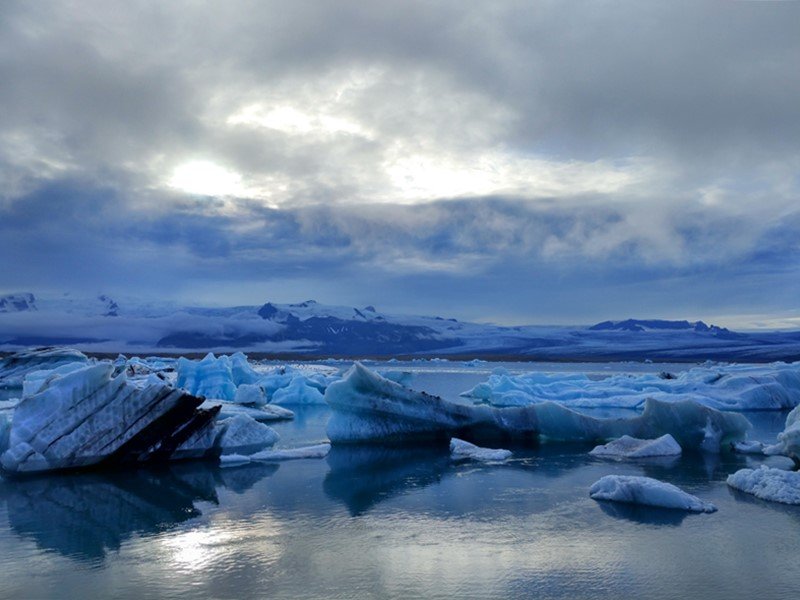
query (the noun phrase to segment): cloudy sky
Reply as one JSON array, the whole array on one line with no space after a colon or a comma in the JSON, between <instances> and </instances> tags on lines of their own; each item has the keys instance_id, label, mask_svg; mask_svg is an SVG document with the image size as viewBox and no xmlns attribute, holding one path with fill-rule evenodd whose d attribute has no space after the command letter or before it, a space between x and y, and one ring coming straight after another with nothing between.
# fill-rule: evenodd
<instances>
[{"instance_id":1,"label":"cloudy sky","mask_svg":"<svg viewBox=\"0 0 800 600\"><path fill-rule=\"evenodd\" d=\"M734 326L800 325L800 2L794 2L352 2L112 2L4 2L0 9L0 291L104 293L210 304L317 301L509 323L580 323L627 317L703 318Z\"/></svg>"}]
</instances>

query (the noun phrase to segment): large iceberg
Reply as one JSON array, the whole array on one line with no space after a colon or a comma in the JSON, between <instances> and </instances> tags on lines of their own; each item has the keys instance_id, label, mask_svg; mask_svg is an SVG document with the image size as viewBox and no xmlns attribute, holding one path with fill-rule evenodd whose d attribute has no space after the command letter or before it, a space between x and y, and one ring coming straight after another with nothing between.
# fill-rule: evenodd
<instances>
[{"instance_id":1,"label":"large iceberg","mask_svg":"<svg viewBox=\"0 0 800 600\"><path fill-rule=\"evenodd\" d=\"M800 472L783 470L763 465L756 469L742 469L728 476L727 483L730 487L755 496L761 499L787 504L800 505Z\"/></svg>"},{"instance_id":2,"label":"large iceberg","mask_svg":"<svg viewBox=\"0 0 800 600\"><path fill-rule=\"evenodd\" d=\"M194 395L201 396L206 398L233 401L236 394L236 386L233 381L231 361L227 356L216 357L211 352L200 361L194 361L181 357L177 363L177 386Z\"/></svg>"},{"instance_id":3,"label":"large iceberg","mask_svg":"<svg viewBox=\"0 0 800 600\"><path fill-rule=\"evenodd\" d=\"M23 398L15 408L8 433L7 447L0 457L2 468L8 472L26 472L116 464L139 464L176 458L205 456L216 451L212 446L217 409L199 410L202 399L158 381L142 387L129 383L124 372L114 377L114 366L109 363L98 363L67 373L46 378L42 387L34 394Z\"/></svg>"},{"instance_id":4,"label":"large iceberg","mask_svg":"<svg viewBox=\"0 0 800 600\"><path fill-rule=\"evenodd\" d=\"M590 497L596 500L603 500L696 512L713 512L717 510L713 504L703 501L671 484L647 477L635 476L608 475L603 477L592 485L590 489Z\"/></svg>"},{"instance_id":5,"label":"large iceberg","mask_svg":"<svg viewBox=\"0 0 800 600\"><path fill-rule=\"evenodd\" d=\"M593 456L608 458L642 458L672 456L680 455L682 451L681 447L670 434L666 434L656 439L638 439L625 435L604 445L597 445L589 454Z\"/></svg>"},{"instance_id":6,"label":"large iceberg","mask_svg":"<svg viewBox=\"0 0 800 600\"><path fill-rule=\"evenodd\" d=\"M733 365L696 367L677 375L667 373L655 374L617 374L600 380L583 374L549 374L534 372L515 376L503 371L492 374L487 381L462 394L479 402L501 407L522 406L549 401L576 408L640 408L650 398L666 402L691 400L718 410L785 410L800 405L800 363L774 363L767 365Z\"/></svg>"},{"instance_id":7,"label":"large iceberg","mask_svg":"<svg viewBox=\"0 0 800 600\"><path fill-rule=\"evenodd\" d=\"M16 353L0 359L0 387L21 387L27 374L37 371L49 370L69 364L76 363L85 365L91 362L87 356L76 350L65 348L42 348L38 349L27 350Z\"/></svg>"},{"instance_id":8,"label":"large iceberg","mask_svg":"<svg viewBox=\"0 0 800 600\"><path fill-rule=\"evenodd\" d=\"M515 439L523 442L542 438L565 441L604 441L627 435L639 438L656 438L670 433L682 448L716 452L734 442L743 440L751 424L742 415L721 412L691 401L671 402L648 400L641 415L626 419L601 419L577 412L554 402L546 402L523 407L501 408L456 404L423 392L418 392L386 379L357 362L343 378L326 389L325 399L334 411L326 430L332 443L383 442L405 442L416 439L442 440L454 437L470 441Z\"/></svg>"}]
</instances>

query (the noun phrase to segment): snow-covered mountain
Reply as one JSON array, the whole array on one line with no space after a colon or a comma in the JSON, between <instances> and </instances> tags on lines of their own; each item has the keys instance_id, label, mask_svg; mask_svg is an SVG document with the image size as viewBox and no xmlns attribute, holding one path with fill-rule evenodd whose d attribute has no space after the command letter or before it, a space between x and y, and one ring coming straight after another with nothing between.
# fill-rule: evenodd
<instances>
[{"instance_id":1,"label":"snow-covered mountain","mask_svg":"<svg viewBox=\"0 0 800 600\"><path fill-rule=\"evenodd\" d=\"M265 303L259 306L209 307L137 302L134 298L117 302L104 294L83 300L67 296L51 298L22 294L2 297L4 310L0 311L0 351L43 345L69 345L94 352L165 352L174 353L242 350L272 354L302 354L310 356L426 356L477 357L534 360L769 360L800 358L800 332L739 333L700 321L629 320L607 321L588 327L531 326L511 327L465 322L439 316L413 316L384 313L372 306L352 307L324 305L312 300L294 304Z\"/></svg>"}]
</instances>

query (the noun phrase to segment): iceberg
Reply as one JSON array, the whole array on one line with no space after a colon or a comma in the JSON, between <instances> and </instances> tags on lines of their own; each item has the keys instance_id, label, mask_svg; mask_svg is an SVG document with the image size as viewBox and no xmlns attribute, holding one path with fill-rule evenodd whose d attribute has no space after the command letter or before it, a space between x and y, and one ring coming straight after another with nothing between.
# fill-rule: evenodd
<instances>
[{"instance_id":1,"label":"iceberg","mask_svg":"<svg viewBox=\"0 0 800 600\"><path fill-rule=\"evenodd\" d=\"M228 356L215 357L213 353L209 353L200 361L194 361L181 357L177 363L177 386L196 396L202 396L206 398L233 401L236 394L236 387L233 381L231 362Z\"/></svg>"},{"instance_id":2,"label":"iceberg","mask_svg":"<svg viewBox=\"0 0 800 600\"><path fill-rule=\"evenodd\" d=\"M246 415L241 414L230 418L219 421L217 426L220 431L215 445L221 449L223 455L228 454L250 454L275 444L280 438L279 434L272 428L257 421Z\"/></svg>"},{"instance_id":3,"label":"iceberg","mask_svg":"<svg viewBox=\"0 0 800 600\"><path fill-rule=\"evenodd\" d=\"M756 469L742 469L728 476L727 484L731 487L764 500L793 505L800 505L800 472L783 470L763 465Z\"/></svg>"},{"instance_id":4,"label":"iceberg","mask_svg":"<svg viewBox=\"0 0 800 600\"><path fill-rule=\"evenodd\" d=\"M748 440L734 443L732 447L733 451L742 454L764 454L765 446L763 442L751 440Z\"/></svg>"},{"instance_id":5,"label":"iceberg","mask_svg":"<svg viewBox=\"0 0 800 600\"><path fill-rule=\"evenodd\" d=\"M627 419L606 419L589 416L553 402L547 402L522 407L502 408L456 404L423 392L415 391L381 377L357 362L341 380L331 384L326 390L325 399L333 411L327 427L327 435L333 444L369 442L377 443L398 442L405 443L416 440L444 440L454 437L474 442L485 440L516 440L528 442L542 438L559 441L606 441L628 435L633 437L651 439L670 433L682 448L717 452L734 442L743 440L751 423L740 414L721 412L691 401L674 402L646 401L643 414Z\"/></svg>"},{"instance_id":6,"label":"iceberg","mask_svg":"<svg viewBox=\"0 0 800 600\"><path fill-rule=\"evenodd\" d=\"M309 384L309 380L303 376L299 375L293 377L289 385L279 388L273 393L271 403L279 405L325 405L323 393L315 386Z\"/></svg>"},{"instance_id":7,"label":"iceberg","mask_svg":"<svg viewBox=\"0 0 800 600\"><path fill-rule=\"evenodd\" d=\"M639 439L625 435L604 445L599 445L589 452L589 455L606 458L639 458L677 456L681 454L681 447L670 434L666 434L656 439Z\"/></svg>"},{"instance_id":8,"label":"iceberg","mask_svg":"<svg viewBox=\"0 0 800 600\"><path fill-rule=\"evenodd\" d=\"M711 365L693 368L677 375L665 373L655 374L619 374L597 380L584 374L548 374L536 372L513 376L503 371L496 371L488 379L461 395L497 407L522 406L549 401L575 408L624 408L639 409L650 398L666 402L691 400L718 410L733 411L790 409L800 404L800 363L774 363L769 365Z\"/></svg>"},{"instance_id":9,"label":"iceberg","mask_svg":"<svg viewBox=\"0 0 800 600\"><path fill-rule=\"evenodd\" d=\"M234 403L238 404L254 406L262 406L267 404L268 400L264 388L257 384L241 384L236 389L233 401Z\"/></svg>"},{"instance_id":10,"label":"iceberg","mask_svg":"<svg viewBox=\"0 0 800 600\"><path fill-rule=\"evenodd\" d=\"M27 350L16 353L0 359L0 388L7 387L22 387L25 376L32 372L50 370L70 363L87 364L91 361L87 356L76 350L65 348L42 348L38 349Z\"/></svg>"},{"instance_id":11,"label":"iceberg","mask_svg":"<svg viewBox=\"0 0 800 600\"><path fill-rule=\"evenodd\" d=\"M455 460L499 461L503 461L512 456L512 452L505 449L501 449L483 448L457 438L452 438L450 442L450 448L451 458Z\"/></svg>"},{"instance_id":12,"label":"iceberg","mask_svg":"<svg viewBox=\"0 0 800 600\"><path fill-rule=\"evenodd\" d=\"M592 485L590 489L590 497L594 499L673 509L678 509L693 512L702 512L709 513L717 510L713 504L703 501L671 484L647 477L635 476L608 475L603 477Z\"/></svg>"},{"instance_id":13,"label":"iceberg","mask_svg":"<svg viewBox=\"0 0 800 600\"><path fill-rule=\"evenodd\" d=\"M23 398L15 408L8 433L7 448L1 448L0 464L6 472L15 473L107 465L158 462L174 458L204 456L215 453L213 446L199 447L213 441L214 420L219 409L199 410L202 399L160 382L141 388L128 382L124 372L113 377L114 367L111 363L98 363L67 373L46 378L44 385L37 393Z\"/></svg>"}]
</instances>

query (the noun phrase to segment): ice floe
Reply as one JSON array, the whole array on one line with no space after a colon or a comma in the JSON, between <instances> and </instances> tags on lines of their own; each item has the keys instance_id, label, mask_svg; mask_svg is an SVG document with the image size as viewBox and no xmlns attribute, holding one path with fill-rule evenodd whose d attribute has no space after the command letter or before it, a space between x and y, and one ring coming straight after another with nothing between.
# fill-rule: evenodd
<instances>
[{"instance_id":1,"label":"ice floe","mask_svg":"<svg viewBox=\"0 0 800 600\"><path fill-rule=\"evenodd\" d=\"M764 500L794 505L800 505L800 472L783 470L763 465L756 469L742 469L728 476L727 484L731 487Z\"/></svg>"},{"instance_id":2,"label":"ice floe","mask_svg":"<svg viewBox=\"0 0 800 600\"><path fill-rule=\"evenodd\" d=\"M597 457L620 458L639 458L673 456L680 455L682 451L680 446L670 434L666 434L656 439L639 439L625 435L604 445L597 445L589 454Z\"/></svg>"},{"instance_id":3,"label":"ice floe","mask_svg":"<svg viewBox=\"0 0 800 600\"><path fill-rule=\"evenodd\" d=\"M450 442L450 451L451 457L455 460L499 461L503 461L512 456L512 452L506 449L483 448L461 439L456 438L452 438Z\"/></svg>"},{"instance_id":4,"label":"ice floe","mask_svg":"<svg viewBox=\"0 0 800 600\"><path fill-rule=\"evenodd\" d=\"M742 415L717 411L692 401L666 402L651 399L646 401L642 414L628 419L602 419L580 413L551 401L522 407L500 408L482 405L472 406L453 403L423 392L418 392L386 379L357 362L341 380L330 385L326 390L325 399L334 411L326 429L329 439L334 443L379 442L405 442L416 439L439 439L455 437L474 440L515 438L522 439L542 438L564 441L599 441L615 439L624 435L649 439L670 433L682 448L716 452L734 442L743 440L751 424Z\"/></svg>"},{"instance_id":5,"label":"ice floe","mask_svg":"<svg viewBox=\"0 0 800 600\"><path fill-rule=\"evenodd\" d=\"M295 448L291 448L272 450L264 450L248 455L238 454L221 456L220 460L223 466L236 466L253 462L275 462L291 460L305 459L324 458L330 452L331 444L327 443L320 444Z\"/></svg>"},{"instance_id":6,"label":"ice floe","mask_svg":"<svg viewBox=\"0 0 800 600\"><path fill-rule=\"evenodd\" d=\"M712 365L693 368L680 374L618 374L599 380L580 373L549 374L534 372L515 376L503 371L496 371L489 378L461 395L499 407L522 406L549 401L576 408L639 408L650 398L666 402L691 400L718 410L782 410L792 408L800 404L800 363L774 363L767 365Z\"/></svg>"},{"instance_id":7,"label":"ice floe","mask_svg":"<svg viewBox=\"0 0 800 600\"><path fill-rule=\"evenodd\" d=\"M592 485L590 489L590 497L594 499L672 509L678 509L693 512L713 512L717 510L715 506L692 495L671 484L647 477L615 475L606 475Z\"/></svg>"}]
</instances>

